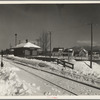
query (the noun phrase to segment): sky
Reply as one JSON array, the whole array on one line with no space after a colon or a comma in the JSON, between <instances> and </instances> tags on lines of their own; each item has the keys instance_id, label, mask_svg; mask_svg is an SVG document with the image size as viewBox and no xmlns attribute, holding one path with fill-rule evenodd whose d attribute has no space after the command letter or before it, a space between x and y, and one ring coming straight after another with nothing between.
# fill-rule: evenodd
<instances>
[{"instance_id":1,"label":"sky","mask_svg":"<svg viewBox=\"0 0 100 100\"><path fill-rule=\"evenodd\" d=\"M17 39L18 41L20 40L22 41L27 39L30 41L34 41L39 38L39 37L43 32L43 31L47 32L51 32L52 43L52 48L55 47L61 47L68 48L79 45L90 45L91 28L90 25L92 22L93 26L93 37L94 45L100 45L100 5L98 4L58 4L60 5L56 4L0 4L0 50L9 48L11 43L12 46L16 45L15 44L15 36L16 32L18 37Z\"/></svg>"}]
</instances>

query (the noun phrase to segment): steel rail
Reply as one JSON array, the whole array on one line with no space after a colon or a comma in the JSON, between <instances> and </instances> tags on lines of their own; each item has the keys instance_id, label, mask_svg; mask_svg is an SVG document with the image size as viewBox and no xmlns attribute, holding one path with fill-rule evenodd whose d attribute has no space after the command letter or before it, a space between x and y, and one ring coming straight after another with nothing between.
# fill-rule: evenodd
<instances>
[{"instance_id":1,"label":"steel rail","mask_svg":"<svg viewBox=\"0 0 100 100\"><path fill-rule=\"evenodd\" d=\"M71 91L60 86L46 79L45 79L42 77L38 75L34 74L34 73L29 71L24 68L22 68L17 65L13 62L9 62L11 63L15 66L31 74L37 77L38 77L43 80L59 88L72 94L73 95L74 95L78 96L79 95ZM27 65L19 63L16 64L22 65L26 67L28 67ZM31 67L29 65L30 69ZM7 61L7 60L6 59L6 61ZM36 68L36 70L37 70L37 69ZM49 74L50 74L50 73L49 72Z\"/></svg>"}]
</instances>

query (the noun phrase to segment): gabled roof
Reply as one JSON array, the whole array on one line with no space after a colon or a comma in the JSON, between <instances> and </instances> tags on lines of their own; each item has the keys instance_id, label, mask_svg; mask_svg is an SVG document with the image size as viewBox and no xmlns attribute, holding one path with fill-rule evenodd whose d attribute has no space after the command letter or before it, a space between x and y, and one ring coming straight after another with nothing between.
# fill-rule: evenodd
<instances>
[{"instance_id":1,"label":"gabled roof","mask_svg":"<svg viewBox=\"0 0 100 100\"><path fill-rule=\"evenodd\" d=\"M19 44L13 48L35 48L39 49L40 47L30 42L26 42L28 43L23 43Z\"/></svg>"},{"instance_id":2,"label":"gabled roof","mask_svg":"<svg viewBox=\"0 0 100 100\"><path fill-rule=\"evenodd\" d=\"M63 51L65 52L73 52L73 49L69 48L68 48Z\"/></svg>"},{"instance_id":3,"label":"gabled roof","mask_svg":"<svg viewBox=\"0 0 100 100\"><path fill-rule=\"evenodd\" d=\"M89 52L85 49L83 48L79 51L82 51L86 53L87 53Z\"/></svg>"}]
</instances>

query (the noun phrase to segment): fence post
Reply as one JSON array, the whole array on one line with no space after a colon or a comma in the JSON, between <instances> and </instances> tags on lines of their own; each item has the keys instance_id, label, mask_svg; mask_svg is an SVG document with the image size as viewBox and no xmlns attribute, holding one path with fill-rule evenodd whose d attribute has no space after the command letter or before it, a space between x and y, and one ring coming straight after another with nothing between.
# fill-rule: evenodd
<instances>
[{"instance_id":1,"label":"fence post","mask_svg":"<svg viewBox=\"0 0 100 100\"><path fill-rule=\"evenodd\" d=\"M72 69L74 69L74 64L72 64Z\"/></svg>"},{"instance_id":2,"label":"fence post","mask_svg":"<svg viewBox=\"0 0 100 100\"><path fill-rule=\"evenodd\" d=\"M63 67L65 67L65 62L63 60Z\"/></svg>"},{"instance_id":3,"label":"fence post","mask_svg":"<svg viewBox=\"0 0 100 100\"><path fill-rule=\"evenodd\" d=\"M3 49L1 52L1 67L3 67L4 66L3 61Z\"/></svg>"},{"instance_id":4,"label":"fence post","mask_svg":"<svg viewBox=\"0 0 100 100\"><path fill-rule=\"evenodd\" d=\"M3 65L3 61L1 61L1 67L3 67L4 63Z\"/></svg>"},{"instance_id":5,"label":"fence post","mask_svg":"<svg viewBox=\"0 0 100 100\"><path fill-rule=\"evenodd\" d=\"M59 64L59 59L57 59L57 64Z\"/></svg>"}]
</instances>

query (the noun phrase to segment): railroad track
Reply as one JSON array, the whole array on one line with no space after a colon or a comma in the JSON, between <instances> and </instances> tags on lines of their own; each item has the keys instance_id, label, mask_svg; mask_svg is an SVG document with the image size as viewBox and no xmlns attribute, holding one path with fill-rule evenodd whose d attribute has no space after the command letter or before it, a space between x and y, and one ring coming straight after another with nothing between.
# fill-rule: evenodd
<instances>
[{"instance_id":1,"label":"railroad track","mask_svg":"<svg viewBox=\"0 0 100 100\"><path fill-rule=\"evenodd\" d=\"M18 67L23 70L31 74L36 76L37 77L41 78L42 80L46 81L51 84L54 85L59 88L64 90L65 91L69 92L70 94L78 96L80 94L74 91L72 91L63 87L62 86L57 84L53 82L48 80L48 79L43 78L43 77L36 74L27 70L27 69L19 67L19 66L14 63L16 63L20 65L22 65L26 67L40 71L44 72L44 73L53 75L59 77L72 81L77 83L78 84L79 84L89 87L99 90L100 90L100 88L86 83L80 82L79 81L68 78L61 75L55 74L55 73L44 70L34 67L31 65L29 65L25 63L17 62L13 62L10 60L6 59L6 61L11 61L11 62L14 66Z\"/></svg>"},{"instance_id":2,"label":"railroad track","mask_svg":"<svg viewBox=\"0 0 100 100\"><path fill-rule=\"evenodd\" d=\"M26 67L30 67L30 68L33 68L33 67L30 66L27 66L27 65L21 63L15 62L13 63L13 62L10 62L13 65L27 72L30 74L34 75L35 76L47 82L50 84L54 85L55 86L67 92L69 92L71 95L74 95L77 96L77 94L71 91L64 88L38 75L34 74L33 72L31 72L25 69L25 68L22 68L17 65L15 63L19 64L19 65L22 65ZM10 60L6 60L4 59L4 60L9 62ZM35 69L37 70L36 68L34 68ZM39 70L39 69L38 70Z\"/></svg>"}]
</instances>

